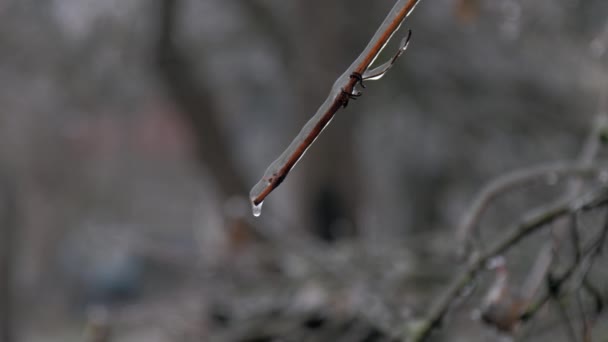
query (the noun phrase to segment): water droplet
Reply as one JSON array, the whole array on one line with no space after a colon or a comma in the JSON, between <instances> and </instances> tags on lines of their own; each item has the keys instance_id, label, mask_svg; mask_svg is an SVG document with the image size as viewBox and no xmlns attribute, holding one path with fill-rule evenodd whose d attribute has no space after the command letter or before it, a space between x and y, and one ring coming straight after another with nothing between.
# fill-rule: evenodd
<instances>
[{"instance_id":1,"label":"water droplet","mask_svg":"<svg viewBox=\"0 0 608 342\"><path fill-rule=\"evenodd\" d=\"M262 207L263 203L263 201L256 205L252 200L252 212L254 217L259 217L261 214Z\"/></svg>"}]
</instances>

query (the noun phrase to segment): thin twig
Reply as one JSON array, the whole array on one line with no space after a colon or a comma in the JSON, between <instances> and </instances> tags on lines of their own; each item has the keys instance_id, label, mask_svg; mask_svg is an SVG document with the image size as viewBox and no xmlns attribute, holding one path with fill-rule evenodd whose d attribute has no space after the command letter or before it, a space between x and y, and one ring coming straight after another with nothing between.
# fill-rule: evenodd
<instances>
[{"instance_id":1,"label":"thin twig","mask_svg":"<svg viewBox=\"0 0 608 342\"><path fill-rule=\"evenodd\" d=\"M538 254L534 264L525 280L524 284L522 288L522 292L527 298L531 298L537 291L540 287L553 262L554 256L559 249L562 240L567 237L570 226L567 218L563 218L554 222L552 229L553 233L553 239L545 243ZM579 166L588 167L592 165L600 149L601 141L600 137L608 122L608 117L604 114L599 114L595 119L581 151L578 157ZM584 187L584 183L582 179L570 179L565 195L566 198L573 198L579 196Z\"/></svg>"},{"instance_id":2,"label":"thin twig","mask_svg":"<svg viewBox=\"0 0 608 342\"><path fill-rule=\"evenodd\" d=\"M416 342L425 341L434 329L438 327L452 304L459 295L472 281L490 259L507 251L521 240L542 227L565 215L568 215L580 210L589 210L598 206L605 205L608 200L606 189L601 189L575 200L563 200L558 203L542 208L535 213L523 218L520 223L506 229L507 233L493 245L488 248L484 253L474 257L469 263L465 270L461 272L459 276L455 278L445 291L432 306L425 320L407 333L404 340Z\"/></svg>"},{"instance_id":3,"label":"thin twig","mask_svg":"<svg viewBox=\"0 0 608 342\"><path fill-rule=\"evenodd\" d=\"M604 308L604 299L602 294L600 290L595 287L589 280L588 278L585 278L583 282L583 286L586 292L593 298L594 302L594 315L593 320L595 320L602 312Z\"/></svg>"},{"instance_id":4,"label":"thin twig","mask_svg":"<svg viewBox=\"0 0 608 342\"><path fill-rule=\"evenodd\" d=\"M544 279L546 279L555 256L559 249L562 240L567 237L569 231L575 253L573 265L571 267L572 271L580 266L582 267L592 262L587 262L590 258L582 258L582 254L579 246L578 228L576 226L578 218L578 212L571 217L572 221L568 222L567 218L561 218L555 221L552 228L553 234L553 239L547 242L542 246L538 255L523 284L521 292L531 303L533 297L540 289ZM585 167L593 165L594 160L599 152L602 132L605 128L608 120L605 114L598 114L593 123L591 129L580 153L578 159L578 165ZM564 194L565 198L573 198L579 195L584 186L583 179L570 179L566 193ZM549 298L543 298L543 305ZM566 279L570 277L570 274L565 274Z\"/></svg>"},{"instance_id":5,"label":"thin twig","mask_svg":"<svg viewBox=\"0 0 608 342\"><path fill-rule=\"evenodd\" d=\"M592 239L592 241L582 252L582 257L579 262L572 263L568 269L564 271L562 275L558 277L552 277L551 281L551 285L554 290L563 293L563 286L576 272L578 270L588 264L599 255L602 246L605 242L608 234L608 211L607 213L606 220L601 232L599 234L597 238ZM522 315L522 320L530 320L544 305L555 294L548 290L543 296L531 304L528 308ZM572 283L576 284L571 288L578 290L580 287L580 283L576 281Z\"/></svg>"},{"instance_id":6,"label":"thin twig","mask_svg":"<svg viewBox=\"0 0 608 342\"><path fill-rule=\"evenodd\" d=\"M591 246L588 248L591 250L591 254L586 261L581 261L582 266L582 270L580 274L575 283L577 288L584 286L584 282L593 266L596 259L601 254L608 235L608 212L607 210L606 215L602 229L597 238L592 240Z\"/></svg>"},{"instance_id":7,"label":"thin twig","mask_svg":"<svg viewBox=\"0 0 608 342\"><path fill-rule=\"evenodd\" d=\"M413 10L420 0L398 0L362 53L351 65L335 82L328 96L316 113L304 127L284 152L269 166L261 180L251 189L250 196L253 206L259 206L270 193L281 183L340 108L346 106L350 100L362 95L354 88L358 85L364 86L362 81L376 79L384 74L407 47L407 39L401 46L394 57L386 64L367 73L368 69L399 27L403 21Z\"/></svg>"},{"instance_id":8,"label":"thin twig","mask_svg":"<svg viewBox=\"0 0 608 342\"><path fill-rule=\"evenodd\" d=\"M461 242L465 244L470 244L470 238L474 233L484 212L492 201L506 192L519 188L549 177L563 177L567 176L576 177L597 177L601 172L606 170L606 165L597 165L583 166L576 162L561 162L557 163L542 164L523 169L517 170L506 174L495 179L485 186L475 197L470 207L466 210L462 220L457 230Z\"/></svg>"}]
</instances>

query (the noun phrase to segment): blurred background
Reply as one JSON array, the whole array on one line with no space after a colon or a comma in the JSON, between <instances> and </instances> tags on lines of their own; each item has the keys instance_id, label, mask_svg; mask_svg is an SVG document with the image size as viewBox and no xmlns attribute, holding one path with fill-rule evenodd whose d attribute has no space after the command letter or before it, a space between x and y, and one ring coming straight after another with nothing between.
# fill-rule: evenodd
<instances>
[{"instance_id":1,"label":"blurred background","mask_svg":"<svg viewBox=\"0 0 608 342\"><path fill-rule=\"evenodd\" d=\"M602 99L607 90L608 2L601 0L422 0L378 61L390 58L407 29L414 31L409 49L382 80L368 83L363 96L340 112L285 181L265 202L261 217L253 219L247 197L250 189L321 104L333 83L356 58L393 5L393 0L224 1L220 0L0 0L0 12L0 339L6 342L31 341L378 341L408 321L421 316L457 271L455 227L476 192L490 180L508 171L544 162L575 159L597 113L607 110ZM527 210L557 196L564 188L551 182L522 190L497 202L483 220L488 241ZM494 341L500 335L471 318L476 299L454 312L437 340ZM527 340L565 340L559 322L547 318ZM529 266L536 244L532 241L519 250L512 269ZM608 328L599 326L595 333L606 336ZM589 218L590 226L603 222Z\"/></svg>"}]
</instances>

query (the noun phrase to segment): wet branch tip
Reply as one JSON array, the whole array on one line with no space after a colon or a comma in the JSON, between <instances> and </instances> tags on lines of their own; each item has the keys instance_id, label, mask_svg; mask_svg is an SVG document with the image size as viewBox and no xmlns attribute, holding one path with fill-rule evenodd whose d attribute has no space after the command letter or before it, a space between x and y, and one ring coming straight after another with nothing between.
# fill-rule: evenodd
<instances>
[{"instance_id":1,"label":"wet branch tip","mask_svg":"<svg viewBox=\"0 0 608 342\"><path fill-rule=\"evenodd\" d=\"M281 184L291 170L341 107L346 107L351 99L355 99L363 94L355 88L359 85L365 89L364 81L378 80L388 71L407 48L411 37L411 30L403 41L395 54L390 60L379 66L370 70L371 65L408 15L411 13L420 0L398 0L378 29L371 40L363 51L345 72L335 82L327 98L313 116L283 153L268 167L263 177L252 189L250 193L250 198L255 216L259 216L264 199L276 188Z\"/></svg>"}]
</instances>

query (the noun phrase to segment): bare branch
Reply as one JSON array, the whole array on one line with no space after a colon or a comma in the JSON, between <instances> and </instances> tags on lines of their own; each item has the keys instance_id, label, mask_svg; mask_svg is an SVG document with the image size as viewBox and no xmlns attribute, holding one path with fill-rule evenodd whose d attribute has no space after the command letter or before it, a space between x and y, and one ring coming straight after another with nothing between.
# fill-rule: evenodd
<instances>
[{"instance_id":1,"label":"bare branch","mask_svg":"<svg viewBox=\"0 0 608 342\"><path fill-rule=\"evenodd\" d=\"M563 200L555 204L542 208L522 219L520 223L506 229L507 233L493 245L488 248L486 252L472 258L467 267L452 282L445 291L432 306L425 320L406 334L404 340L418 342L427 340L433 330L438 327L451 306L459 295L472 281L490 259L505 252L515 245L524 238L557 219L576 212L580 210L585 211L600 206L605 205L608 200L608 193L605 188L588 194L575 200Z\"/></svg>"},{"instance_id":2,"label":"bare branch","mask_svg":"<svg viewBox=\"0 0 608 342\"><path fill-rule=\"evenodd\" d=\"M457 230L460 241L470 247L471 242L470 237L475 234L475 230L483 214L491 202L506 192L513 190L550 177L585 177L589 178L598 177L600 173L606 170L607 165L597 165L583 166L576 162L559 162L561 163L542 164L523 169L517 170L499 177L493 180L480 191L473 201L470 207L466 210L462 220Z\"/></svg>"},{"instance_id":3,"label":"bare branch","mask_svg":"<svg viewBox=\"0 0 608 342\"><path fill-rule=\"evenodd\" d=\"M558 250L561 242L568 234L568 230L575 234L577 229L571 230L571 226L566 218L562 218L553 224L553 232L554 238L543 245L527 278L523 286L522 292L526 297L531 298L542 284L542 280L548 272L553 260L554 253ZM601 114L596 117L582 149L579 154L578 161L579 165L584 166L591 166L600 149L600 137L603 130L605 129L608 119L605 114ZM579 195L583 189L584 183L582 179L571 179L564 195L567 198L573 198Z\"/></svg>"},{"instance_id":4,"label":"bare branch","mask_svg":"<svg viewBox=\"0 0 608 342\"><path fill-rule=\"evenodd\" d=\"M582 257L578 262L574 262L567 268L560 277L551 276L550 281L551 289L538 299L532 303L522 315L522 320L529 320L540 310L549 299L556 295L555 292L559 294L566 293L563 289L565 283L578 272L582 278L578 281L572 281L571 284L572 290L577 290L581 288L581 286L585 286L586 269L601 252L602 247L606 240L608 233L608 212L601 232L599 233L597 238L592 239L592 242L581 252Z\"/></svg>"},{"instance_id":5,"label":"bare branch","mask_svg":"<svg viewBox=\"0 0 608 342\"><path fill-rule=\"evenodd\" d=\"M328 96L316 113L304 127L284 152L269 166L261 180L253 187L250 193L250 198L254 208L258 208L266 197L281 183L340 108L346 106L351 99L361 95L354 87L365 79L372 79L371 74L369 78L363 76L404 20L413 10L420 0L398 0L367 46L361 54L351 65L335 82ZM400 55L407 46L405 43L384 69L374 70L380 77Z\"/></svg>"}]
</instances>

